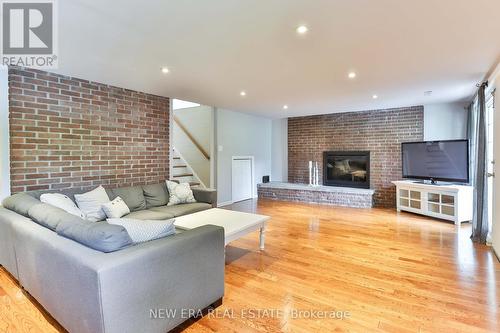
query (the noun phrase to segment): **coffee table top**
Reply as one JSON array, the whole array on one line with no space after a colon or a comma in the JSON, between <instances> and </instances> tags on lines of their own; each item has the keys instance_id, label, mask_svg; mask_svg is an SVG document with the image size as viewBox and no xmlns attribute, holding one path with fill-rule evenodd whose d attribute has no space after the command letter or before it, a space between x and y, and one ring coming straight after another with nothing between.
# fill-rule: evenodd
<instances>
[{"instance_id":1,"label":"coffee table top","mask_svg":"<svg viewBox=\"0 0 500 333\"><path fill-rule=\"evenodd\" d=\"M232 236L241 235L256 230L265 226L266 221L270 218L269 216L223 209L215 208L202 211L175 218L174 226L183 229L191 229L209 224L223 227L225 231L226 243L232 239Z\"/></svg>"}]
</instances>

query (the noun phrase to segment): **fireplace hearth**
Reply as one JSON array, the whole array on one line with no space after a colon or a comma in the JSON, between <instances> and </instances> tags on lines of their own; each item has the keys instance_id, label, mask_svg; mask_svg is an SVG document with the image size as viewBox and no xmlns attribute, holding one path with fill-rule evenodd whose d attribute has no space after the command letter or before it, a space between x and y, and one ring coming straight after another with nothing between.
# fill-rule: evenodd
<instances>
[{"instance_id":1,"label":"fireplace hearth","mask_svg":"<svg viewBox=\"0 0 500 333\"><path fill-rule=\"evenodd\" d=\"M327 151L323 153L323 184L329 186L336 186L360 188L370 188L370 151Z\"/></svg>"}]
</instances>

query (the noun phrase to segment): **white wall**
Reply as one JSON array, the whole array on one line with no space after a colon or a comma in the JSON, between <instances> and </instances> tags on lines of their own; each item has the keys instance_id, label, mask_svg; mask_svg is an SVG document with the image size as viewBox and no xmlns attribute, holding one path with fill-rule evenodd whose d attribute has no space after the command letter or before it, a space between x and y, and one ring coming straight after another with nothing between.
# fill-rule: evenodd
<instances>
[{"instance_id":1,"label":"white wall","mask_svg":"<svg viewBox=\"0 0 500 333\"><path fill-rule=\"evenodd\" d=\"M232 200L231 178L232 156L254 156L255 165L254 176L254 193L257 194L256 185L262 181L262 176L267 175L271 175L271 153L272 131L272 120L267 118L221 109L216 109L216 134L217 156L217 181L218 201L219 205L230 203Z\"/></svg>"},{"instance_id":2,"label":"white wall","mask_svg":"<svg viewBox=\"0 0 500 333\"><path fill-rule=\"evenodd\" d=\"M211 156L213 132L214 128L213 123L213 108L206 106L199 106L197 107L184 108L172 111L174 115L209 155ZM172 140L173 145L186 161L205 186L211 186L211 161L205 157L191 140L174 121Z\"/></svg>"},{"instance_id":3,"label":"white wall","mask_svg":"<svg viewBox=\"0 0 500 333\"><path fill-rule=\"evenodd\" d=\"M0 202L6 197L10 195L10 176L9 137L9 129L8 106L8 72L6 67L1 67L0 70Z\"/></svg>"},{"instance_id":4,"label":"white wall","mask_svg":"<svg viewBox=\"0 0 500 333\"><path fill-rule=\"evenodd\" d=\"M271 181L288 181L288 122L286 117L282 119L276 119L272 120L272 132L271 155L272 160L271 161Z\"/></svg>"},{"instance_id":5,"label":"white wall","mask_svg":"<svg viewBox=\"0 0 500 333\"><path fill-rule=\"evenodd\" d=\"M496 88L495 99L494 128L495 137L494 138L494 155L496 162L494 166L495 178L494 176L493 205L493 221L491 237L492 237L492 246L498 256L500 257L500 88L500 64L489 81L490 88L492 89Z\"/></svg>"},{"instance_id":6,"label":"white wall","mask_svg":"<svg viewBox=\"0 0 500 333\"><path fill-rule=\"evenodd\" d=\"M460 103L444 103L440 104L432 104L424 106L424 140L428 141L439 140L466 139L467 135L467 112L465 108L468 104Z\"/></svg>"},{"instance_id":7,"label":"white wall","mask_svg":"<svg viewBox=\"0 0 500 333\"><path fill-rule=\"evenodd\" d=\"M173 111L173 113L189 131L190 133L205 150L205 151L210 152L210 140L211 136L213 112L213 108L208 106L196 106L198 107L193 107L178 109Z\"/></svg>"}]
</instances>

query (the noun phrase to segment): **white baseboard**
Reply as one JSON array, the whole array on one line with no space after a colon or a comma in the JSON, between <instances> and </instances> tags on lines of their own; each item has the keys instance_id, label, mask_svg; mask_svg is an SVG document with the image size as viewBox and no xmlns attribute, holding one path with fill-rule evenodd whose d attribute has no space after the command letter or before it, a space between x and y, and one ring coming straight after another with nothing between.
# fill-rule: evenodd
<instances>
[{"instance_id":1,"label":"white baseboard","mask_svg":"<svg viewBox=\"0 0 500 333\"><path fill-rule=\"evenodd\" d=\"M229 205L235 203L235 202L231 200L231 201L220 202L220 204L218 201L217 206L218 207L220 207ZM258 199L258 196L252 196L251 198L243 200L242 201L254 199Z\"/></svg>"}]
</instances>

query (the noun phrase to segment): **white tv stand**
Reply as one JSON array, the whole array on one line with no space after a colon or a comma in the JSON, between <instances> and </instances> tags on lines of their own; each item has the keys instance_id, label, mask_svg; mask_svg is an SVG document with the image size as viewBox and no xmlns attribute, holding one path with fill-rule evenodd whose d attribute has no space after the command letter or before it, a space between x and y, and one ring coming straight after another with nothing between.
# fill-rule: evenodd
<instances>
[{"instance_id":1,"label":"white tv stand","mask_svg":"<svg viewBox=\"0 0 500 333\"><path fill-rule=\"evenodd\" d=\"M397 197L397 211L406 211L433 217L453 221L457 226L462 222L471 221L473 217L473 187L464 185L435 185L412 181L393 181L392 183L396 185Z\"/></svg>"}]
</instances>

